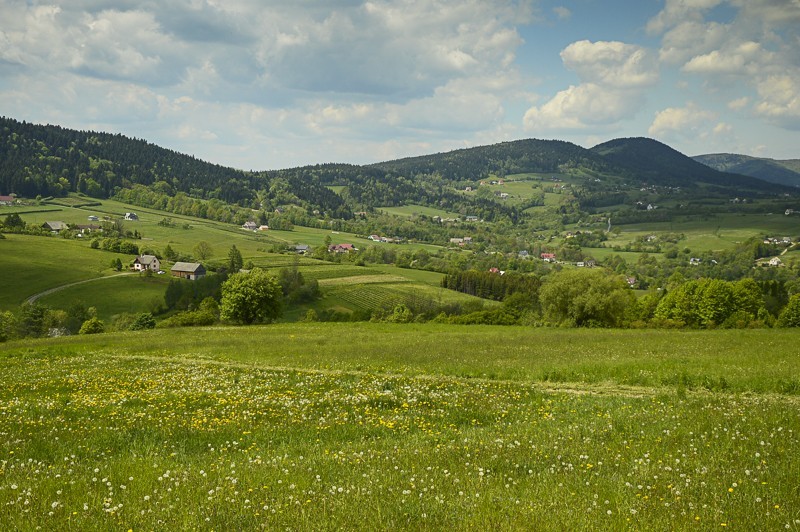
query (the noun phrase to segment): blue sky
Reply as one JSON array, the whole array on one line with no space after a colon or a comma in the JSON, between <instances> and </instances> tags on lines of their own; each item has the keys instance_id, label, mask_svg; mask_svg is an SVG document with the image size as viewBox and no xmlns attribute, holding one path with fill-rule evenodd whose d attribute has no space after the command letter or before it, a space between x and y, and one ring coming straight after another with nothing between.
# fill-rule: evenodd
<instances>
[{"instance_id":1,"label":"blue sky","mask_svg":"<svg viewBox=\"0 0 800 532\"><path fill-rule=\"evenodd\" d=\"M297 0L290 2L271 0L51 0L0 0L0 114L22 120L125 134L216 163L247 169L263 170L327 162L366 163L530 137L567 140L586 147L617 137L649 136L688 154L730 152L783 159L800 157L800 0L458 0Z\"/></svg>"}]
</instances>

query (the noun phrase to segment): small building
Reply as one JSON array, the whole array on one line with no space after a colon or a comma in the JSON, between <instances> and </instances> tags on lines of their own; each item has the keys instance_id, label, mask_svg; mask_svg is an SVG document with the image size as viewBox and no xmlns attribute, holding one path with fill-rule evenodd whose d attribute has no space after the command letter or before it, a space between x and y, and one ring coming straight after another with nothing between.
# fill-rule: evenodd
<instances>
[{"instance_id":1,"label":"small building","mask_svg":"<svg viewBox=\"0 0 800 532\"><path fill-rule=\"evenodd\" d=\"M58 233L64 230L68 229L68 225L62 221L47 221L41 226L45 229L50 231L54 233Z\"/></svg>"},{"instance_id":2,"label":"small building","mask_svg":"<svg viewBox=\"0 0 800 532\"><path fill-rule=\"evenodd\" d=\"M98 216L94 215L89 215L88 217L88 221L99 221L99 220Z\"/></svg>"},{"instance_id":3,"label":"small building","mask_svg":"<svg viewBox=\"0 0 800 532\"><path fill-rule=\"evenodd\" d=\"M518 252L518 257L521 259L528 259L529 257L529 252L526 250L522 250Z\"/></svg>"},{"instance_id":4,"label":"small building","mask_svg":"<svg viewBox=\"0 0 800 532\"><path fill-rule=\"evenodd\" d=\"M299 244L295 246L295 251L297 254L304 255L310 251L310 246L308 245L303 244Z\"/></svg>"},{"instance_id":5,"label":"small building","mask_svg":"<svg viewBox=\"0 0 800 532\"><path fill-rule=\"evenodd\" d=\"M206 275L206 269L199 263L178 262L171 268L171 276L181 278L192 280L196 280Z\"/></svg>"},{"instance_id":6,"label":"small building","mask_svg":"<svg viewBox=\"0 0 800 532\"><path fill-rule=\"evenodd\" d=\"M692 257L691 257L689 261L689 264L695 266L700 265L702 261L700 258Z\"/></svg>"},{"instance_id":7,"label":"small building","mask_svg":"<svg viewBox=\"0 0 800 532\"><path fill-rule=\"evenodd\" d=\"M0 195L0 205L5 206L9 206L14 204L15 200L16 199L12 196L8 195Z\"/></svg>"},{"instance_id":8,"label":"small building","mask_svg":"<svg viewBox=\"0 0 800 532\"><path fill-rule=\"evenodd\" d=\"M143 271L150 270L156 272L160 271L160 261L156 256L152 255L141 255L136 257L133 264L133 269L137 271Z\"/></svg>"},{"instance_id":9,"label":"small building","mask_svg":"<svg viewBox=\"0 0 800 532\"><path fill-rule=\"evenodd\" d=\"M768 261L769 266L777 267L782 265L782 263L781 259L777 257L773 257Z\"/></svg>"},{"instance_id":10,"label":"small building","mask_svg":"<svg viewBox=\"0 0 800 532\"><path fill-rule=\"evenodd\" d=\"M267 225L260 225L258 228L259 231L267 231L269 230L269 226Z\"/></svg>"},{"instance_id":11,"label":"small building","mask_svg":"<svg viewBox=\"0 0 800 532\"><path fill-rule=\"evenodd\" d=\"M556 257L554 253L546 253L542 252L544 253L540 253L540 257L543 261L548 262L554 262Z\"/></svg>"},{"instance_id":12,"label":"small building","mask_svg":"<svg viewBox=\"0 0 800 532\"><path fill-rule=\"evenodd\" d=\"M136 213L130 212L126 212L124 216L124 220L131 221L138 221L139 219L138 215Z\"/></svg>"},{"instance_id":13,"label":"small building","mask_svg":"<svg viewBox=\"0 0 800 532\"><path fill-rule=\"evenodd\" d=\"M367 237L368 240L375 241L381 241L381 237L379 235L373 234Z\"/></svg>"},{"instance_id":14,"label":"small building","mask_svg":"<svg viewBox=\"0 0 800 532\"><path fill-rule=\"evenodd\" d=\"M89 234L96 231L102 231L102 227L98 225L92 224L78 224L73 226L79 233L81 235Z\"/></svg>"},{"instance_id":15,"label":"small building","mask_svg":"<svg viewBox=\"0 0 800 532\"><path fill-rule=\"evenodd\" d=\"M255 231L258 229L258 225L253 221L247 221L242 225L242 229L250 231Z\"/></svg>"},{"instance_id":16,"label":"small building","mask_svg":"<svg viewBox=\"0 0 800 532\"><path fill-rule=\"evenodd\" d=\"M470 222L476 222L479 220L478 216L472 215L469 215L465 216L465 221Z\"/></svg>"},{"instance_id":17,"label":"small building","mask_svg":"<svg viewBox=\"0 0 800 532\"><path fill-rule=\"evenodd\" d=\"M338 244L329 246L328 251L336 253L349 253L352 251L357 251L353 244L345 243L343 244Z\"/></svg>"}]
</instances>

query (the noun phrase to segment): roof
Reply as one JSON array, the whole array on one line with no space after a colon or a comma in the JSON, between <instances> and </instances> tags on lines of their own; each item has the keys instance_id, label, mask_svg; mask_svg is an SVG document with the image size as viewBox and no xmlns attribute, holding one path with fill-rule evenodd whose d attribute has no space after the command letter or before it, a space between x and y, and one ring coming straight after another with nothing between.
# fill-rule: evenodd
<instances>
[{"instance_id":1,"label":"roof","mask_svg":"<svg viewBox=\"0 0 800 532\"><path fill-rule=\"evenodd\" d=\"M15 198L11 196L0 195L0 201L7 202L11 202L15 201Z\"/></svg>"},{"instance_id":2,"label":"roof","mask_svg":"<svg viewBox=\"0 0 800 532\"><path fill-rule=\"evenodd\" d=\"M140 264L147 265L152 264L157 258L153 255L141 255L134 260Z\"/></svg>"},{"instance_id":3,"label":"roof","mask_svg":"<svg viewBox=\"0 0 800 532\"><path fill-rule=\"evenodd\" d=\"M47 226L52 230L64 230L68 228L67 224L65 222L61 221L47 221L42 224Z\"/></svg>"},{"instance_id":4,"label":"roof","mask_svg":"<svg viewBox=\"0 0 800 532\"><path fill-rule=\"evenodd\" d=\"M194 273L198 271L205 271L202 264L198 263L180 262L176 262L174 266L171 269L171 271L176 271Z\"/></svg>"}]
</instances>

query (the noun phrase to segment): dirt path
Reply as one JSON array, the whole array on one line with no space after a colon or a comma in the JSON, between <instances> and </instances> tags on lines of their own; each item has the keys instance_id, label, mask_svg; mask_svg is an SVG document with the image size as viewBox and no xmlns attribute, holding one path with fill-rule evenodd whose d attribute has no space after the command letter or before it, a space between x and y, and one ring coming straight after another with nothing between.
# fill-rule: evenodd
<instances>
[{"instance_id":1,"label":"dirt path","mask_svg":"<svg viewBox=\"0 0 800 532\"><path fill-rule=\"evenodd\" d=\"M114 277L130 275L138 275L138 272L125 272L108 276L93 278L70 283L52 288L33 295L26 299L25 304L31 304L40 298L63 289L77 285L100 280L107 279Z\"/></svg>"}]
</instances>

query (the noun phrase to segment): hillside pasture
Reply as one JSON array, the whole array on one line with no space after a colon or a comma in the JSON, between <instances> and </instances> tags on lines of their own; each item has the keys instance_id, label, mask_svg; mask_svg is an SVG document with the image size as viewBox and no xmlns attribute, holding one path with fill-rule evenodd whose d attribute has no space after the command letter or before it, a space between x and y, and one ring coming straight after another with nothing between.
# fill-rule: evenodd
<instances>
[{"instance_id":1,"label":"hillside pasture","mask_svg":"<svg viewBox=\"0 0 800 532\"><path fill-rule=\"evenodd\" d=\"M54 237L7 234L0 242L0 279L3 279L3 289L0 293L0 310L10 310L20 305L28 298L43 291L74 282L101 277L115 273L110 267L111 260L119 257L125 265L134 257L89 248L89 242Z\"/></svg>"},{"instance_id":2,"label":"hillside pasture","mask_svg":"<svg viewBox=\"0 0 800 532\"><path fill-rule=\"evenodd\" d=\"M159 306L164 306L164 296L167 285L171 278L169 275L155 275L151 277L147 277L141 274L132 274L98 279L65 288L39 298L40 303L52 308L67 309L74 303L80 303L87 307L95 307L97 311L97 317L107 323L117 314L151 312Z\"/></svg>"},{"instance_id":3,"label":"hillside pasture","mask_svg":"<svg viewBox=\"0 0 800 532\"><path fill-rule=\"evenodd\" d=\"M0 346L0 452L4 456L0 484L0 520L8 529L320 529L514 529L560 530L599 529L792 529L800 525L796 478L800 477L798 394L786 376L799 374L794 335L786 331L575 331L430 325L306 324L261 327L152 331L12 343Z\"/></svg>"}]
</instances>

